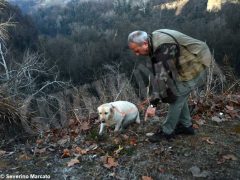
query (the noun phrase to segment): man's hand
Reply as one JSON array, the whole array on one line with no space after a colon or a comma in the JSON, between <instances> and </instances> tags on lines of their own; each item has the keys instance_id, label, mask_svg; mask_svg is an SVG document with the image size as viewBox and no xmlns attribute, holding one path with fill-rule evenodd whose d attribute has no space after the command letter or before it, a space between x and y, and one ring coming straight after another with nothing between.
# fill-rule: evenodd
<instances>
[{"instance_id":1,"label":"man's hand","mask_svg":"<svg viewBox=\"0 0 240 180\"><path fill-rule=\"evenodd\" d=\"M149 106L146 111L145 114L145 120L146 122L146 118L149 117L154 117L156 113L156 107Z\"/></svg>"}]
</instances>

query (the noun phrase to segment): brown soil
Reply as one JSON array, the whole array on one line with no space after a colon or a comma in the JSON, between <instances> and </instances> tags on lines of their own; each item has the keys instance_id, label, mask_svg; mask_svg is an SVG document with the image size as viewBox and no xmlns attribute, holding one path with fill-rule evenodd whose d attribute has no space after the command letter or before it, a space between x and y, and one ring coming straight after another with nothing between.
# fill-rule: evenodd
<instances>
[{"instance_id":1,"label":"brown soil","mask_svg":"<svg viewBox=\"0 0 240 180\"><path fill-rule=\"evenodd\" d=\"M199 127L196 131L196 135L191 136L181 135L176 136L172 141L162 140L158 143L150 143L147 139L146 133L153 132L157 129L163 118L154 117L143 124L139 126L135 125L128 128L124 134L114 136L110 130L101 140L96 136L98 127L96 123L90 129L80 133L74 133L69 130L63 130L46 134L44 137L38 137L37 141L32 143L28 142L8 145L2 145L0 154L1 158L0 163L0 174L7 175L28 175L32 174L41 175L50 175L52 179L132 179L202 179L240 179L240 123L239 119L225 121L219 123L206 119L204 124ZM74 158L80 162L72 166L68 167L67 163ZM113 158L115 163L106 161L107 156ZM80 147L84 152L76 152L76 147ZM63 154L64 149L69 149L69 154ZM197 172L198 167L201 172Z\"/></svg>"}]
</instances>

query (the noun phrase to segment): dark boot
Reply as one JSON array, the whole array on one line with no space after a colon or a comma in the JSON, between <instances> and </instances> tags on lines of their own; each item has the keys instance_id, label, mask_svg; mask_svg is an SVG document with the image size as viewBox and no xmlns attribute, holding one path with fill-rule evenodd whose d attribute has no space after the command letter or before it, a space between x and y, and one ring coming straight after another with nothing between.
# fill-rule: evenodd
<instances>
[{"instance_id":1,"label":"dark boot","mask_svg":"<svg viewBox=\"0 0 240 180\"><path fill-rule=\"evenodd\" d=\"M179 134L194 135L195 133L193 128L192 125L188 127L183 126L181 123L179 123L176 128L175 130L175 134L178 135Z\"/></svg>"},{"instance_id":2,"label":"dark boot","mask_svg":"<svg viewBox=\"0 0 240 180\"><path fill-rule=\"evenodd\" d=\"M163 139L169 140L173 138L174 138L174 133L170 134L168 134L164 133L161 129L158 129L156 133L154 133L150 138L149 136L148 140L153 143L158 142L159 142Z\"/></svg>"}]
</instances>

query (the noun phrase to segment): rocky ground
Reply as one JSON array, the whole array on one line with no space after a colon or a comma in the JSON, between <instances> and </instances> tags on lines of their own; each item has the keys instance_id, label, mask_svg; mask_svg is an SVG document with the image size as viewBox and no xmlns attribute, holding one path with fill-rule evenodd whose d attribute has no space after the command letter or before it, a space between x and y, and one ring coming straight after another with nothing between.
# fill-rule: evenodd
<instances>
[{"instance_id":1,"label":"rocky ground","mask_svg":"<svg viewBox=\"0 0 240 180\"><path fill-rule=\"evenodd\" d=\"M207 110L203 108L209 107L200 103L193 116L193 120L196 133L194 136L179 135L171 141L162 140L158 143L150 143L147 138L148 133L154 132L165 117L164 109L159 109L156 117L149 119L140 125L134 125L128 128L124 134L114 136L111 129L101 138L97 137L98 123L84 122L79 123L74 120L70 120L70 124L68 128L57 130L52 130L43 135L39 135L34 141L27 141L23 143L17 142L6 144L2 144L0 148L0 179L12 176L26 178L34 175L39 178L64 179L141 179L145 180L160 179L240 179L240 122L238 104L234 99L235 104L229 103L231 101L221 101L220 106L218 101L214 101Z\"/></svg>"}]
</instances>

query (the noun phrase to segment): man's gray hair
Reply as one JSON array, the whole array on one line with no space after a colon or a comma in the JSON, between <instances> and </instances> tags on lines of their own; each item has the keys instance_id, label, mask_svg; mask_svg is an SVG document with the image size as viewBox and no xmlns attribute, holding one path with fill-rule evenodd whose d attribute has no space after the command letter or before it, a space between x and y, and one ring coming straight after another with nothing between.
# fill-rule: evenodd
<instances>
[{"instance_id":1,"label":"man's gray hair","mask_svg":"<svg viewBox=\"0 0 240 180\"><path fill-rule=\"evenodd\" d=\"M148 36L146 32L145 31L141 31L137 30L139 31L134 31L129 34L128 39L128 44L131 43L137 43L135 44L141 45L146 41L148 40Z\"/></svg>"}]
</instances>

